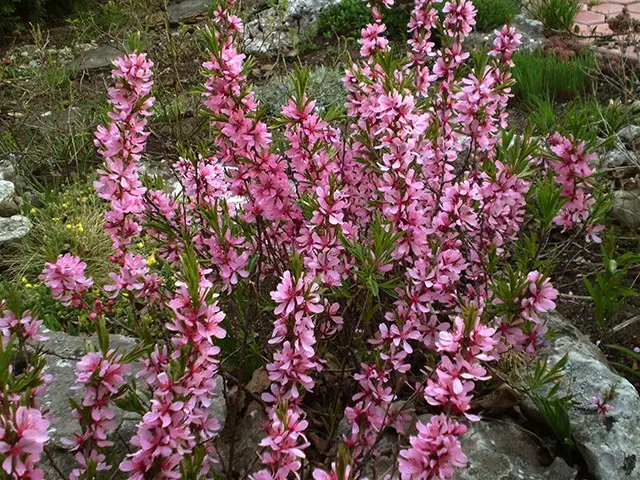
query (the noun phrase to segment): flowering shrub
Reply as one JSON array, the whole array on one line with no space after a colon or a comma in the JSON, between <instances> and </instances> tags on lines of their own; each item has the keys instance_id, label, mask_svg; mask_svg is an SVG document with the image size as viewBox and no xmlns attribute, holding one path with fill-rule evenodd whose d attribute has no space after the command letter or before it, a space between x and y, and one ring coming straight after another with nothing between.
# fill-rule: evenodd
<instances>
[{"instance_id":1,"label":"flowering shrub","mask_svg":"<svg viewBox=\"0 0 640 480\"><path fill-rule=\"evenodd\" d=\"M331 363L351 398L345 402L338 396L327 415L347 419L349 431L340 439L339 456L312 470L314 479L362 478L378 452L379 440L389 427L409 437L396 466L399 478L449 478L467 462L459 440L468 428L461 422L480 419L471 406L477 384L491 378L486 366L511 349L531 357L542 344L547 329L542 314L554 308L557 293L533 256L512 260L526 216L530 190L542 179L554 179L544 184L569 202L542 202L531 221L534 227L549 217L564 228L585 229L590 240L597 237L587 179L589 157L577 140L555 136L540 144L535 139L506 132L513 60L521 36L508 26L496 31L494 49L472 61L461 45L475 23L475 8L470 0L450 0L438 11L435 0L417 0L409 24L408 56L399 58L391 53L380 11L393 2L372 5L372 23L362 30L360 59L348 69L343 80L348 91L345 117L330 109L321 116L306 93L309 73L299 69L293 77L295 90L272 129L268 126L245 76L251 65L235 47L244 26L228 4L217 5L213 28L204 32L210 55L203 65L206 76L202 96L211 117L211 143L185 152L173 168L182 190L176 194L152 187L140 174L152 98L152 62L142 53L131 53L114 62L110 123L97 129L96 144L105 161L94 187L110 205L105 224L114 245L112 281L94 292L81 259L65 254L46 266L41 278L60 302L87 311L96 323L101 349L87 354L77 365L77 388L83 394L72 410L80 429L70 442L78 464L72 478L96 478L97 472L116 467L133 478L210 478L219 455L215 447L220 424L209 410L221 372L222 340L229 336L236 348L226 356L242 365L252 347L263 355L270 386L262 396L268 416L263 439L256 447L262 467L251 475L255 480L299 478L307 468L310 423L306 403ZM112 445L115 404L141 415L128 457L118 466L106 464L106 450ZM105 325L123 328L141 338L141 347L133 353L110 350ZM5 320L7 335L25 340L34 328L29 321ZM131 249L135 238L143 234L156 251L153 263ZM38 460L39 446L12 455L9 442L0 455L25 462ZM136 388L124 375L139 356L144 387ZM435 414L416 423L411 411L419 403ZM44 443L47 419L41 415L33 438ZM117 315L114 303L128 303L127 316ZM442 46L436 50L431 33L440 30ZM3 421L9 424L17 410L3 412ZM226 375L242 386L244 371L237 377ZM5 473L17 471L9 459Z\"/></svg>"}]
</instances>

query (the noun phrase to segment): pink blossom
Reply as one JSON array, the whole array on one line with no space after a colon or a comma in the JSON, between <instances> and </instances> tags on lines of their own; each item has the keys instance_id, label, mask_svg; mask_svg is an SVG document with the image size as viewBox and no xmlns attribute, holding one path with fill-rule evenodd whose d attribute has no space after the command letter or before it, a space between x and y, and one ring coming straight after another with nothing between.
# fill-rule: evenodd
<instances>
[{"instance_id":1,"label":"pink blossom","mask_svg":"<svg viewBox=\"0 0 640 480\"><path fill-rule=\"evenodd\" d=\"M4 458L1 469L12 478L43 478L41 470L35 466L48 439L48 428L50 423L38 409L19 406L11 412L8 418L4 417L0 419L0 453Z\"/></svg>"},{"instance_id":2,"label":"pink blossom","mask_svg":"<svg viewBox=\"0 0 640 480\"><path fill-rule=\"evenodd\" d=\"M361 38L359 42L361 46L360 54L365 57L374 55L379 52L385 51L389 42L385 37L380 35L385 32L386 28L385 24L374 23L376 24L370 24L363 28L361 34Z\"/></svg>"},{"instance_id":3,"label":"pink blossom","mask_svg":"<svg viewBox=\"0 0 640 480\"><path fill-rule=\"evenodd\" d=\"M502 56L504 60L508 65L513 66L512 58L513 54L521 43L522 35L516 33L516 28L504 25L501 30L495 30L496 37L493 43L494 47L489 54L493 56Z\"/></svg>"},{"instance_id":4,"label":"pink blossom","mask_svg":"<svg viewBox=\"0 0 640 480\"><path fill-rule=\"evenodd\" d=\"M418 434L410 438L411 447L400 451L400 458L398 468L402 479L447 479L453 476L456 468L464 468L467 463L467 458L462 451L459 437L466 433L467 428L463 425L448 419L443 415L433 417L426 425L421 422L416 423Z\"/></svg>"},{"instance_id":5,"label":"pink blossom","mask_svg":"<svg viewBox=\"0 0 640 480\"><path fill-rule=\"evenodd\" d=\"M526 276L529 283L528 291L525 297L522 301L522 306L525 317L536 320L538 318L537 314L547 312L554 309L556 305L554 301L558 297L558 292L551 284L549 279L545 277L537 271L532 271Z\"/></svg>"},{"instance_id":6,"label":"pink blossom","mask_svg":"<svg viewBox=\"0 0 640 480\"><path fill-rule=\"evenodd\" d=\"M45 267L42 273L38 278L43 281L51 290L53 298L60 301L64 305L69 307L72 303L75 307L80 305L82 295L93 285L93 280L89 277L85 276L86 263L81 261L80 258L67 254L60 255L55 263L46 263Z\"/></svg>"},{"instance_id":7,"label":"pink blossom","mask_svg":"<svg viewBox=\"0 0 640 480\"><path fill-rule=\"evenodd\" d=\"M600 393L590 399L592 403L596 407L599 413L605 418L609 413L615 409L615 407L609 404L606 399L603 398L603 395Z\"/></svg>"},{"instance_id":8,"label":"pink blossom","mask_svg":"<svg viewBox=\"0 0 640 480\"><path fill-rule=\"evenodd\" d=\"M33 340L40 341L44 341L48 339L38 333L43 322L33 317L30 311L24 311L20 318L13 312L7 308L6 302L4 300L0 302L0 333L2 337L3 346L6 346L11 336L15 334L23 341Z\"/></svg>"}]
</instances>

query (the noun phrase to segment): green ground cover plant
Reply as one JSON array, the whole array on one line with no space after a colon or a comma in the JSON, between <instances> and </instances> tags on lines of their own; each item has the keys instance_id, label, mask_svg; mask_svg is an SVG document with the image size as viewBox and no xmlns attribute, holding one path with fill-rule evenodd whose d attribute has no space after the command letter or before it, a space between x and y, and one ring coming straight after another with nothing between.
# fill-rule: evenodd
<instances>
[{"instance_id":1,"label":"green ground cover plant","mask_svg":"<svg viewBox=\"0 0 640 480\"><path fill-rule=\"evenodd\" d=\"M359 38L361 29L369 23L371 19L371 14L365 2L358 0L345 0L323 11L318 18L317 29L317 34L330 37L339 36ZM383 18L386 25L389 37L395 39L401 39L407 36L406 30L409 17L409 10L400 5L392 8L383 12Z\"/></svg>"},{"instance_id":2,"label":"green ground cover plant","mask_svg":"<svg viewBox=\"0 0 640 480\"><path fill-rule=\"evenodd\" d=\"M310 70L308 87L310 96L317 99L317 107L324 111L332 107L342 108L346 99L346 92L342 81L343 73L340 67L331 67L321 66ZM293 92L293 88L289 76L280 75L272 78L265 84L256 88L256 94L266 112L271 115L276 115L280 112L280 108L286 103Z\"/></svg>"},{"instance_id":3,"label":"green ground cover plant","mask_svg":"<svg viewBox=\"0 0 640 480\"><path fill-rule=\"evenodd\" d=\"M628 106L619 101L612 100L605 104L601 104L597 99L579 97L567 104L559 104L547 97L534 97L529 100L527 107L530 121L538 132L558 131L564 134L571 134L589 140L594 144L598 139L606 141L607 146L613 142L612 136L623 127L635 122L639 116L637 110L632 106Z\"/></svg>"}]
</instances>

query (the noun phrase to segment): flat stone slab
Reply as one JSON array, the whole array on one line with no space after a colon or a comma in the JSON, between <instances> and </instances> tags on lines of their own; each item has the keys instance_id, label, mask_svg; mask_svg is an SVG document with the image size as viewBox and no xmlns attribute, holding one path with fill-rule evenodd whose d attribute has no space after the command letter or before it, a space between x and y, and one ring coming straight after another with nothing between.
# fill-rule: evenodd
<instances>
[{"instance_id":1,"label":"flat stone slab","mask_svg":"<svg viewBox=\"0 0 640 480\"><path fill-rule=\"evenodd\" d=\"M121 51L109 45L102 45L97 48L90 50L73 60L72 65L71 63L72 68L79 70L88 70L108 67L112 67L112 62L123 54Z\"/></svg>"},{"instance_id":2,"label":"flat stone slab","mask_svg":"<svg viewBox=\"0 0 640 480\"><path fill-rule=\"evenodd\" d=\"M604 23L605 18L604 14L598 13L594 11L590 11L581 11L576 15L575 20L576 24L591 26L597 25L603 23Z\"/></svg>"},{"instance_id":3,"label":"flat stone slab","mask_svg":"<svg viewBox=\"0 0 640 480\"><path fill-rule=\"evenodd\" d=\"M20 212L20 207L18 199L16 196L14 184L10 181L4 180L0 180L0 216L5 217L10 217Z\"/></svg>"},{"instance_id":4,"label":"flat stone slab","mask_svg":"<svg viewBox=\"0 0 640 480\"><path fill-rule=\"evenodd\" d=\"M577 474L576 470L568 465L563 459L557 457L547 465L541 464L541 448L535 437L512 421L507 419L496 421L489 421L471 422L467 433L462 439L463 450L468 457L468 468L457 470L453 480L485 480L508 479L545 480L574 480Z\"/></svg>"},{"instance_id":5,"label":"flat stone slab","mask_svg":"<svg viewBox=\"0 0 640 480\"><path fill-rule=\"evenodd\" d=\"M618 30L630 20L640 20L640 0L603 0L595 2L591 0L579 0L580 11L576 15L572 29L574 33L579 35L584 43L591 44L597 40L610 39L616 35L625 33ZM638 62L638 57L633 48L628 48L623 52L615 42L610 42L605 45L598 45L596 49L597 53L603 56L617 58L621 57L632 62ZM629 19L621 21L617 18L626 10ZM609 25L610 21L613 29Z\"/></svg>"},{"instance_id":6,"label":"flat stone slab","mask_svg":"<svg viewBox=\"0 0 640 480\"><path fill-rule=\"evenodd\" d=\"M0 218L0 244L18 240L22 238L28 234L30 230L30 222L26 217L19 215L15 215L8 218Z\"/></svg>"},{"instance_id":7,"label":"flat stone slab","mask_svg":"<svg viewBox=\"0 0 640 480\"><path fill-rule=\"evenodd\" d=\"M631 229L636 229L640 227L640 189L635 189L629 190L620 190L614 191L612 195L613 199L613 205L611 213L625 225Z\"/></svg>"},{"instance_id":8,"label":"flat stone slab","mask_svg":"<svg viewBox=\"0 0 640 480\"><path fill-rule=\"evenodd\" d=\"M0 157L0 180L4 180L14 182L16 177L15 167L11 158L11 153L5 157Z\"/></svg>"},{"instance_id":9,"label":"flat stone slab","mask_svg":"<svg viewBox=\"0 0 640 480\"><path fill-rule=\"evenodd\" d=\"M468 460L466 468L455 469L453 480L576 480L577 470L558 457L552 458L542 445L537 437L508 417L499 419L474 422L465 422L469 431L461 438L462 449ZM408 438L399 439L391 434L383 436L379 449L384 453L375 459L375 470L378 478L383 478L387 475L397 471L397 450L408 445ZM430 421L430 415L423 415L417 418L425 425ZM366 467L364 474L371 478L373 473L371 467ZM410 434L416 430L411 427ZM347 424L344 420L341 424Z\"/></svg>"},{"instance_id":10,"label":"flat stone slab","mask_svg":"<svg viewBox=\"0 0 640 480\"><path fill-rule=\"evenodd\" d=\"M208 2L205 0L185 0L179 3L169 5L168 10L169 19L170 23L175 24L182 22L192 21L207 12L207 6Z\"/></svg>"}]
</instances>

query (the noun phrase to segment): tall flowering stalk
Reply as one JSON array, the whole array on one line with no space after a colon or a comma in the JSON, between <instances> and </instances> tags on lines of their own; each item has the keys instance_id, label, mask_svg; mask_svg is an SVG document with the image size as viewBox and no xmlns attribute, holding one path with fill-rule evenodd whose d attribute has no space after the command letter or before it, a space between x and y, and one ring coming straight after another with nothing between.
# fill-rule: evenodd
<instances>
[{"instance_id":1,"label":"tall flowering stalk","mask_svg":"<svg viewBox=\"0 0 640 480\"><path fill-rule=\"evenodd\" d=\"M590 208L597 203L589 191L590 185L590 176L594 173L589 165L595 158L595 154L587 152L585 142L579 142L556 133L547 141L552 155L547 161L555 173L554 179L556 183L562 187L561 195L566 201L558 215L554 219L554 223L564 230L575 228L584 228L587 240L601 243L600 235L604 227L590 222Z\"/></svg>"},{"instance_id":2,"label":"tall flowering stalk","mask_svg":"<svg viewBox=\"0 0 640 480\"><path fill-rule=\"evenodd\" d=\"M173 334L172 340L173 350L169 355L166 350L157 350L145 363L145 367L141 372L152 391L151 410L145 414L132 441L137 448L120 466L121 471L128 472L132 479L161 478L182 478L180 472L188 472L196 478L207 477L211 466L215 461L213 441L220 427L218 419L212 417L209 409L216 385L220 349L215 344L216 339L223 339L227 333L220 325L225 316L216 302L211 302L211 284L203 276L208 272L199 272L196 268L186 282L178 282L176 291L169 303L174 319L166 326Z\"/></svg>"},{"instance_id":3,"label":"tall flowering stalk","mask_svg":"<svg viewBox=\"0 0 640 480\"><path fill-rule=\"evenodd\" d=\"M210 109L213 119L211 124L215 137L215 145L218 157L232 179L231 188L233 195L243 197L246 202L243 206L241 218L261 225L258 245L277 267L281 268L296 236L297 229L302 221L302 214L297 204L287 174L287 163L284 157L271 152L271 135L265 122L257 116L258 106L254 93L246 87L246 76L243 70L243 62L245 55L238 52L234 43L243 26L240 20L229 13L229 5L221 4L216 19L216 30L209 33L210 59L202 64L208 76L205 82L204 104Z\"/></svg>"},{"instance_id":4,"label":"tall flowering stalk","mask_svg":"<svg viewBox=\"0 0 640 480\"><path fill-rule=\"evenodd\" d=\"M108 347L108 337L103 324L101 302L98 300L90 317L98 322L99 327L98 332L101 342L102 350L98 352L88 352L76 365L76 383L71 389L81 391L83 397L80 402L72 401L74 407L71 413L80 426L80 431L71 439L62 439L69 445L78 466L69 474L72 480L87 480L97 478L98 472L110 470L112 466L106 463L109 448L114 444L111 437L117 426L115 419L114 403L121 395L120 389L125 385L124 375L131 370L131 365L124 362L123 355ZM86 297L87 291L93 284L93 278L85 276L86 263L69 254L59 256L55 263L47 263L39 278L51 289L52 296L66 305L90 309Z\"/></svg>"},{"instance_id":5,"label":"tall flowering stalk","mask_svg":"<svg viewBox=\"0 0 640 480\"><path fill-rule=\"evenodd\" d=\"M40 350L27 352L27 342L39 342L47 339L38 333L42 322L33 317L29 311L20 312L16 305L12 310L4 299L0 304L0 332L2 343L0 350L0 367L4 373L1 377L0 390L0 471L3 477L14 480L44 480L44 473L38 465L49 437L50 420L37 399L45 392L47 383L52 379L43 373L44 363ZM27 364L23 372L17 371L15 363L19 360L23 361Z\"/></svg>"},{"instance_id":6,"label":"tall flowering stalk","mask_svg":"<svg viewBox=\"0 0 640 480\"><path fill-rule=\"evenodd\" d=\"M95 135L95 143L99 153L104 159L104 166L98 173L100 178L94 184L100 198L110 201L111 208L106 215L106 226L118 254L122 255L125 247L142 231L138 216L144 211L144 195L146 191L139 179L140 166L139 162L149 134L145 129L155 99L150 95L153 84L151 77L153 64L144 54L134 53L115 59L112 75L116 85L109 89L109 103L112 107L109 117L111 121L107 126L99 126Z\"/></svg>"},{"instance_id":7,"label":"tall flowering stalk","mask_svg":"<svg viewBox=\"0 0 640 480\"><path fill-rule=\"evenodd\" d=\"M115 443L108 437L115 431L116 425L113 401L120 396L120 389L125 383L124 375L131 370L131 366L123 362L123 355L111 349L104 352L91 352L85 355L76 365L76 384L73 389L82 391L84 397L80 403L76 403L72 414L80 425L81 431L69 442L74 452L78 467L73 470L70 476L70 480L91 479L96 478L99 472L109 470L113 467L106 463L108 450Z\"/></svg>"},{"instance_id":8,"label":"tall flowering stalk","mask_svg":"<svg viewBox=\"0 0 640 480\"><path fill-rule=\"evenodd\" d=\"M262 462L267 468L252 476L256 480L298 478L304 451L309 445L304 433L308 424L301 403L303 392L311 392L314 386L313 373L320 372L322 368L315 351L316 338L313 317L324 310L318 294L318 285L308 279L292 276L291 272L286 271L275 291L271 292L271 296L277 305L274 312L277 316L271 338L268 343L278 346L272 362L266 366L272 383L270 392L264 394L263 398L269 406L268 412L269 422L266 427L267 437L259 444L267 449L260 457Z\"/></svg>"}]
</instances>

